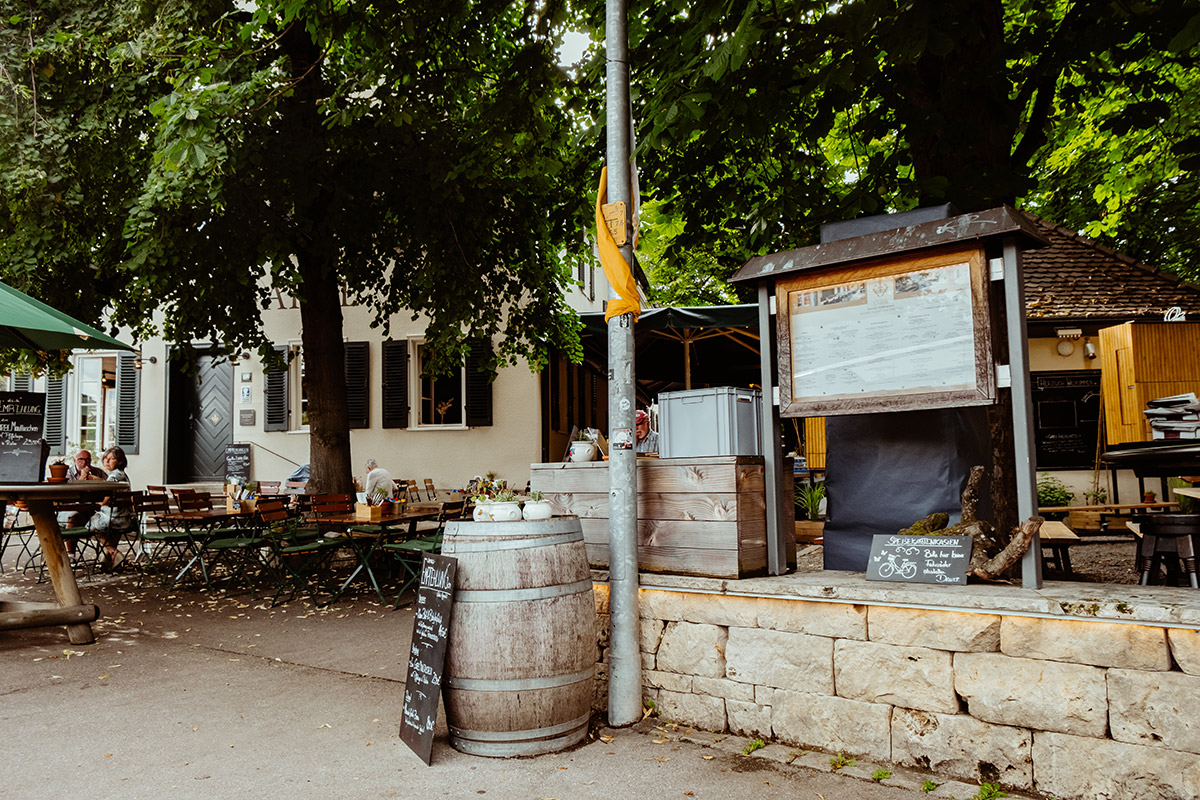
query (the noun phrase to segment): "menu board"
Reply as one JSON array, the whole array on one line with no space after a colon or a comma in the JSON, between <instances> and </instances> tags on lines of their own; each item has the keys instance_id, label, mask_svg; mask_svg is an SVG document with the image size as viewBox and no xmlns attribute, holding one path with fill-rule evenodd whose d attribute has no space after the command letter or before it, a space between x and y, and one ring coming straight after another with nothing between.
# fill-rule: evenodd
<instances>
[{"instance_id":1,"label":"menu board","mask_svg":"<svg viewBox=\"0 0 1200 800\"><path fill-rule=\"evenodd\" d=\"M405 688L400 737L428 766L430 762L451 615L457 560L452 557L433 554L423 554L414 615L414 623Z\"/></svg>"},{"instance_id":2,"label":"menu board","mask_svg":"<svg viewBox=\"0 0 1200 800\"><path fill-rule=\"evenodd\" d=\"M783 415L801 416L908 410L984 404L994 401L994 369L991 363L987 321L987 292L983 280L981 251L957 249L935 257L854 267L779 282L780 376Z\"/></svg>"},{"instance_id":3,"label":"menu board","mask_svg":"<svg viewBox=\"0 0 1200 800\"><path fill-rule=\"evenodd\" d=\"M972 537L874 535L866 575L867 580L925 583L948 585L966 585L966 571L969 565L973 542Z\"/></svg>"},{"instance_id":4,"label":"menu board","mask_svg":"<svg viewBox=\"0 0 1200 800\"><path fill-rule=\"evenodd\" d=\"M45 393L17 392L0 392L0 483L35 483L41 480L44 467L43 438Z\"/></svg>"},{"instance_id":5,"label":"menu board","mask_svg":"<svg viewBox=\"0 0 1200 800\"><path fill-rule=\"evenodd\" d=\"M1091 469L1095 461L1100 424L1101 400L1100 369L1078 371L1034 372L1031 376L1031 397L1034 413L1036 460L1038 469L1070 468L1075 469Z\"/></svg>"},{"instance_id":6,"label":"menu board","mask_svg":"<svg viewBox=\"0 0 1200 800\"><path fill-rule=\"evenodd\" d=\"M225 474L226 480L233 478L240 478L244 482L249 480L251 461L251 445L248 443L226 444L224 453L225 459Z\"/></svg>"}]
</instances>

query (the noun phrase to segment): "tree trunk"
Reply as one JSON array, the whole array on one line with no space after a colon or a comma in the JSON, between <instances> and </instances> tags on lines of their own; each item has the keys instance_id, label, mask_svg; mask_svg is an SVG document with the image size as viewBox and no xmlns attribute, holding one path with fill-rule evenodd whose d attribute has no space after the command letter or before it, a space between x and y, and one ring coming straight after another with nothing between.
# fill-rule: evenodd
<instances>
[{"instance_id":1,"label":"tree trunk","mask_svg":"<svg viewBox=\"0 0 1200 800\"><path fill-rule=\"evenodd\" d=\"M310 478L308 491L313 494L353 492L348 424L340 294L336 273L309 262L315 259L310 256L300 258L301 283L299 287L303 351L305 367L304 384L307 401L310 448Z\"/></svg>"}]
</instances>

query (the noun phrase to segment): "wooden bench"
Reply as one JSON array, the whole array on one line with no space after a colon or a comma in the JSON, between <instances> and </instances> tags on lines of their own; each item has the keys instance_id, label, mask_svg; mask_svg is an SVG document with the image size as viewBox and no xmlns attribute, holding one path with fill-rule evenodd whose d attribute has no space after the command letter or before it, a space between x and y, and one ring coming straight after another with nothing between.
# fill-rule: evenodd
<instances>
[{"instance_id":1,"label":"wooden bench","mask_svg":"<svg viewBox=\"0 0 1200 800\"><path fill-rule=\"evenodd\" d=\"M1064 523L1057 521L1045 521L1038 530L1042 546L1050 549L1051 553L1050 561L1057 569L1065 575L1072 575L1069 549L1070 545L1080 541L1080 537Z\"/></svg>"},{"instance_id":2,"label":"wooden bench","mask_svg":"<svg viewBox=\"0 0 1200 800\"><path fill-rule=\"evenodd\" d=\"M1110 518L1120 518L1130 516L1130 512L1137 513L1161 513L1173 511L1178 509L1178 503L1173 501L1161 501L1163 502L1123 504L1102 504L1074 506L1042 507L1038 509L1039 515L1045 516L1049 514L1095 514L1098 530L1103 533L1108 533ZM1090 529L1090 524L1083 526Z\"/></svg>"}]
</instances>

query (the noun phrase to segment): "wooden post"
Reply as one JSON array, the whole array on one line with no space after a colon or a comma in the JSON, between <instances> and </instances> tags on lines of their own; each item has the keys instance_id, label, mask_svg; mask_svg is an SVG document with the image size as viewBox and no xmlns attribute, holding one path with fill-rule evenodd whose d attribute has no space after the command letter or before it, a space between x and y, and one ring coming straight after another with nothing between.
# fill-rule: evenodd
<instances>
[{"instance_id":1,"label":"wooden post","mask_svg":"<svg viewBox=\"0 0 1200 800\"><path fill-rule=\"evenodd\" d=\"M27 506L39 538L41 550L59 605L65 607L74 607L84 605L82 600L54 511L54 504L48 500L28 498ZM66 625L69 641L73 644L89 644L96 640L88 622Z\"/></svg>"}]
</instances>

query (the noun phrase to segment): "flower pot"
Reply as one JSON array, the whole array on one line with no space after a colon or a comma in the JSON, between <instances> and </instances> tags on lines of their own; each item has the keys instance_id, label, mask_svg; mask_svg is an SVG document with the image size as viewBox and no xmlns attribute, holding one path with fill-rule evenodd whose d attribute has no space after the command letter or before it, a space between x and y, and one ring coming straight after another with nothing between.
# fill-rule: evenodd
<instances>
[{"instance_id":1,"label":"flower pot","mask_svg":"<svg viewBox=\"0 0 1200 800\"><path fill-rule=\"evenodd\" d=\"M490 519L494 522L520 521L522 518L521 506L519 502L513 501L511 502L492 502L490 510Z\"/></svg>"},{"instance_id":2,"label":"flower pot","mask_svg":"<svg viewBox=\"0 0 1200 800\"><path fill-rule=\"evenodd\" d=\"M534 501L530 500L525 502L523 509L523 518L526 520L543 520L552 518L552 507L549 501L544 500L538 501Z\"/></svg>"},{"instance_id":3,"label":"flower pot","mask_svg":"<svg viewBox=\"0 0 1200 800\"><path fill-rule=\"evenodd\" d=\"M569 457L572 462L589 462L595 460L597 451L596 443L589 441L574 441L570 443L569 453Z\"/></svg>"},{"instance_id":4,"label":"flower pot","mask_svg":"<svg viewBox=\"0 0 1200 800\"><path fill-rule=\"evenodd\" d=\"M1143 503L1152 503L1156 502L1156 494L1153 492L1146 492L1143 496Z\"/></svg>"},{"instance_id":5,"label":"flower pot","mask_svg":"<svg viewBox=\"0 0 1200 800\"><path fill-rule=\"evenodd\" d=\"M490 521L491 519L490 513L491 503L489 502L477 502L473 511L473 520L476 522Z\"/></svg>"},{"instance_id":6,"label":"flower pot","mask_svg":"<svg viewBox=\"0 0 1200 800\"><path fill-rule=\"evenodd\" d=\"M381 514L391 514L394 508L392 500L385 500L379 504Z\"/></svg>"},{"instance_id":7,"label":"flower pot","mask_svg":"<svg viewBox=\"0 0 1200 800\"><path fill-rule=\"evenodd\" d=\"M50 476L47 481L53 483L61 483L67 481L67 476L68 466L64 463L53 463L49 465Z\"/></svg>"}]
</instances>

